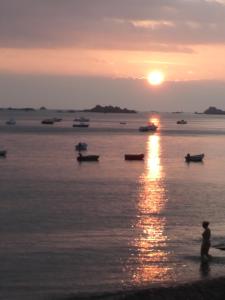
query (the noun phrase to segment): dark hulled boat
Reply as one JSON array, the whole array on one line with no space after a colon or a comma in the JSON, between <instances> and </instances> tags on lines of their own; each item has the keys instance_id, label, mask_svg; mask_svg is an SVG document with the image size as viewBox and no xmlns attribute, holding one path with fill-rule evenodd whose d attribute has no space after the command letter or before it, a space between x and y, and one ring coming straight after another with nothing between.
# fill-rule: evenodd
<instances>
[{"instance_id":1,"label":"dark hulled boat","mask_svg":"<svg viewBox=\"0 0 225 300\"><path fill-rule=\"evenodd\" d=\"M204 154L192 155L191 155L188 153L185 157L186 162L202 162L203 158L204 158Z\"/></svg>"},{"instance_id":2,"label":"dark hulled boat","mask_svg":"<svg viewBox=\"0 0 225 300\"><path fill-rule=\"evenodd\" d=\"M144 154L125 154L124 156L125 160L143 160L144 158Z\"/></svg>"},{"instance_id":3,"label":"dark hulled boat","mask_svg":"<svg viewBox=\"0 0 225 300\"><path fill-rule=\"evenodd\" d=\"M43 119L41 123L44 124L50 125L54 124L54 119L44 119L44 121Z\"/></svg>"},{"instance_id":4,"label":"dark hulled boat","mask_svg":"<svg viewBox=\"0 0 225 300\"><path fill-rule=\"evenodd\" d=\"M7 150L0 150L0 157L6 157L7 154Z\"/></svg>"},{"instance_id":5,"label":"dark hulled boat","mask_svg":"<svg viewBox=\"0 0 225 300\"><path fill-rule=\"evenodd\" d=\"M182 119L183 120L179 120L178 119L177 124L187 124L187 121L186 121Z\"/></svg>"},{"instance_id":6,"label":"dark hulled boat","mask_svg":"<svg viewBox=\"0 0 225 300\"><path fill-rule=\"evenodd\" d=\"M78 124L74 123L72 126L72 127L85 128L89 127L89 124L85 123L76 123Z\"/></svg>"},{"instance_id":7,"label":"dark hulled boat","mask_svg":"<svg viewBox=\"0 0 225 300\"><path fill-rule=\"evenodd\" d=\"M99 156L97 155L87 155L85 156L80 154L77 158L77 161L81 162L86 161L90 162L91 161L97 161L99 160Z\"/></svg>"}]
</instances>

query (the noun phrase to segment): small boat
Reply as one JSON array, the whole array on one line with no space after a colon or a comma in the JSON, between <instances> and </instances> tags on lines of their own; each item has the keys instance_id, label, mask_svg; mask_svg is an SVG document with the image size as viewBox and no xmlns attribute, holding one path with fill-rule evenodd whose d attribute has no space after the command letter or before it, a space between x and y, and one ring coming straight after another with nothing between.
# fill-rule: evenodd
<instances>
[{"instance_id":1,"label":"small boat","mask_svg":"<svg viewBox=\"0 0 225 300\"><path fill-rule=\"evenodd\" d=\"M212 247L220 250L223 250L224 252L225 248L225 244L217 244L219 245L215 245Z\"/></svg>"},{"instance_id":2,"label":"small boat","mask_svg":"<svg viewBox=\"0 0 225 300\"><path fill-rule=\"evenodd\" d=\"M6 123L6 125L16 125L16 121L14 119L10 119L4 123Z\"/></svg>"},{"instance_id":3,"label":"small boat","mask_svg":"<svg viewBox=\"0 0 225 300\"><path fill-rule=\"evenodd\" d=\"M204 154L192 155L191 155L188 153L185 157L186 162L202 162L203 158L204 158Z\"/></svg>"},{"instance_id":4,"label":"small boat","mask_svg":"<svg viewBox=\"0 0 225 300\"><path fill-rule=\"evenodd\" d=\"M149 123L147 126L143 126L139 127L139 131L143 132L152 131L156 131L158 127L153 123Z\"/></svg>"},{"instance_id":5,"label":"small boat","mask_svg":"<svg viewBox=\"0 0 225 300\"><path fill-rule=\"evenodd\" d=\"M0 157L6 157L7 153L7 150L3 149L1 149L0 152Z\"/></svg>"},{"instance_id":6,"label":"small boat","mask_svg":"<svg viewBox=\"0 0 225 300\"><path fill-rule=\"evenodd\" d=\"M53 120L55 122L61 122L62 120L62 118L54 117Z\"/></svg>"},{"instance_id":7,"label":"small boat","mask_svg":"<svg viewBox=\"0 0 225 300\"><path fill-rule=\"evenodd\" d=\"M79 117L81 118L75 118L74 121L81 122L89 122L90 120L90 119L83 117Z\"/></svg>"},{"instance_id":8,"label":"small boat","mask_svg":"<svg viewBox=\"0 0 225 300\"><path fill-rule=\"evenodd\" d=\"M143 160L144 158L144 154L125 154L124 157L125 160Z\"/></svg>"},{"instance_id":9,"label":"small boat","mask_svg":"<svg viewBox=\"0 0 225 300\"><path fill-rule=\"evenodd\" d=\"M121 125L126 125L128 123L124 122L120 122Z\"/></svg>"},{"instance_id":10,"label":"small boat","mask_svg":"<svg viewBox=\"0 0 225 300\"><path fill-rule=\"evenodd\" d=\"M179 120L178 119L177 124L187 124L187 121L186 121L182 119L183 120Z\"/></svg>"},{"instance_id":11,"label":"small boat","mask_svg":"<svg viewBox=\"0 0 225 300\"><path fill-rule=\"evenodd\" d=\"M87 144L86 143L82 143L80 142L76 145L75 146L76 151L86 151L87 149Z\"/></svg>"},{"instance_id":12,"label":"small boat","mask_svg":"<svg viewBox=\"0 0 225 300\"><path fill-rule=\"evenodd\" d=\"M49 125L54 124L54 119L45 119L44 120L43 119L41 123L43 124L45 124Z\"/></svg>"},{"instance_id":13,"label":"small boat","mask_svg":"<svg viewBox=\"0 0 225 300\"><path fill-rule=\"evenodd\" d=\"M73 127L85 128L89 127L89 124L84 123L81 122L79 123L76 124L75 122L72 126Z\"/></svg>"},{"instance_id":14,"label":"small boat","mask_svg":"<svg viewBox=\"0 0 225 300\"><path fill-rule=\"evenodd\" d=\"M78 158L77 156L77 161L81 162L84 161L98 161L99 157L98 155L87 155L85 156L80 153L79 154Z\"/></svg>"}]
</instances>

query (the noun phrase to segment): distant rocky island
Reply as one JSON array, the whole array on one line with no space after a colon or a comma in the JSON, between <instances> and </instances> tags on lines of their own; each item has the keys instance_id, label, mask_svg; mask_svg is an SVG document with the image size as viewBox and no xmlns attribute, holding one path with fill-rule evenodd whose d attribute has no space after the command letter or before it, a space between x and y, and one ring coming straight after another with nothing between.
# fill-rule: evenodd
<instances>
[{"instance_id":1,"label":"distant rocky island","mask_svg":"<svg viewBox=\"0 0 225 300\"><path fill-rule=\"evenodd\" d=\"M211 106L203 112L205 113L203 114L214 114L221 115L225 115L225 111L224 111L213 106Z\"/></svg>"},{"instance_id":2,"label":"distant rocky island","mask_svg":"<svg viewBox=\"0 0 225 300\"><path fill-rule=\"evenodd\" d=\"M137 111L128 109L126 108L123 109L117 106L105 106L97 105L91 109L86 109L82 111L85 112L89 112L106 113L137 113Z\"/></svg>"}]
</instances>

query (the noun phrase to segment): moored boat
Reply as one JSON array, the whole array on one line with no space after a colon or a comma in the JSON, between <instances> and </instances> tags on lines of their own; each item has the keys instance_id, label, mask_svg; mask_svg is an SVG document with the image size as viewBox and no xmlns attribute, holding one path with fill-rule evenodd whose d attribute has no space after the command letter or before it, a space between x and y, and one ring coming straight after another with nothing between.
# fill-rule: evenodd
<instances>
[{"instance_id":1,"label":"moored boat","mask_svg":"<svg viewBox=\"0 0 225 300\"><path fill-rule=\"evenodd\" d=\"M16 125L16 121L14 119L10 119L4 123L6 123L6 125Z\"/></svg>"},{"instance_id":2,"label":"moored boat","mask_svg":"<svg viewBox=\"0 0 225 300\"><path fill-rule=\"evenodd\" d=\"M125 160L143 160L144 158L144 154L125 154L124 157Z\"/></svg>"},{"instance_id":3,"label":"moored boat","mask_svg":"<svg viewBox=\"0 0 225 300\"><path fill-rule=\"evenodd\" d=\"M0 157L6 157L7 154L7 150L3 149L0 149Z\"/></svg>"},{"instance_id":4,"label":"moored boat","mask_svg":"<svg viewBox=\"0 0 225 300\"><path fill-rule=\"evenodd\" d=\"M97 155L87 155L85 156L80 153L79 154L78 158L77 156L77 161L81 162L84 161L97 161L99 160L99 156Z\"/></svg>"},{"instance_id":5,"label":"moored boat","mask_svg":"<svg viewBox=\"0 0 225 300\"><path fill-rule=\"evenodd\" d=\"M186 121L182 119L183 120L179 120L178 119L177 124L187 124L187 121Z\"/></svg>"},{"instance_id":6,"label":"moored boat","mask_svg":"<svg viewBox=\"0 0 225 300\"><path fill-rule=\"evenodd\" d=\"M81 123L74 123L72 126L72 127L85 128L89 127L89 124L80 122Z\"/></svg>"},{"instance_id":7,"label":"moored boat","mask_svg":"<svg viewBox=\"0 0 225 300\"><path fill-rule=\"evenodd\" d=\"M90 119L83 117L78 117L80 118L75 118L74 121L81 122L89 122L90 120Z\"/></svg>"},{"instance_id":8,"label":"moored boat","mask_svg":"<svg viewBox=\"0 0 225 300\"><path fill-rule=\"evenodd\" d=\"M191 155L188 153L185 157L186 162L202 162L203 158L204 158L204 154L192 155Z\"/></svg>"},{"instance_id":9,"label":"moored boat","mask_svg":"<svg viewBox=\"0 0 225 300\"><path fill-rule=\"evenodd\" d=\"M149 123L147 126L143 126L139 127L139 131L144 132L152 131L156 131L158 127L153 123Z\"/></svg>"},{"instance_id":10,"label":"moored boat","mask_svg":"<svg viewBox=\"0 0 225 300\"><path fill-rule=\"evenodd\" d=\"M50 125L54 124L54 119L44 119L44 121L43 119L41 123L44 124Z\"/></svg>"},{"instance_id":11,"label":"moored boat","mask_svg":"<svg viewBox=\"0 0 225 300\"><path fill-rule=\"evenodd\" d=\"M80 142L76 145L75 146L76 151L86 151L87 149L87 144L85 143Z\"/></svg>"},{"instance_id":12,"label":"moored boat","mask_svg":"<svg viewBox=\"0 0 225 300\"><path fill-rule=\"evenodd\" d=\"M224 252L225 248L225 244L217 244L219 245L215 245L212 247L220 250L223 250Z\"/></svg>"},{"instance_id":13,"label":"moored boat","mask_svg":"<svg viewBox=\"0 0 225 300\"><path fill-rule=\"evenodd\" d=\"M62 120L62 118L54 117L53 120L55 122L61 122Z\"/></svg>"}]
</instances>

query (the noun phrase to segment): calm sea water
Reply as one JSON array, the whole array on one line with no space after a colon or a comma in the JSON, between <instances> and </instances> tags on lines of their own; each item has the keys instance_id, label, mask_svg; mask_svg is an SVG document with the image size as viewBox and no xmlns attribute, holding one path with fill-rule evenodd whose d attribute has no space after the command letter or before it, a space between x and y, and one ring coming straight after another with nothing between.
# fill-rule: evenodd
<instances>
[{"instance_id":1,"label":"calm sea water","mask_svg":"<svg viewBox=\"0 0 225 300\"><path fill-rule=\"evenodd\" d=\"M99 114L79 114L90 118L90 128L78 129L70 127L75 114L53 112L49 111L31 112L0 111L0 129L1 145L8 150L7 159L0 159L0 232L0 298L6 300L51 299L83 294L92 295L103 293L184 282L225 275L225 252L212 249L213 260L206 268L201 266L199 256L203 220L209 220L212 232L212 243L225 242L225 117L187 114L172 114L142 113L129 115ZM98 163L77 163L74 145L80 141L88 143L88 154L99 154L101 159ZM140 133L137 129L151 118L160 125L157 133ZM204 163L185 164L184 157L187 152L194 153L205 153ZM125 153L145 153L144 162L128 162L123 159ZM61 116L63 121L53 125L42 125L39 121L48 116ZM7 126L4 121L12 117L17 120L17 126ZM187 119L188 125L176 125L177 119ZM126 121L127 125L121 125L119 121Z\"/></svg>"}]
</instances>

